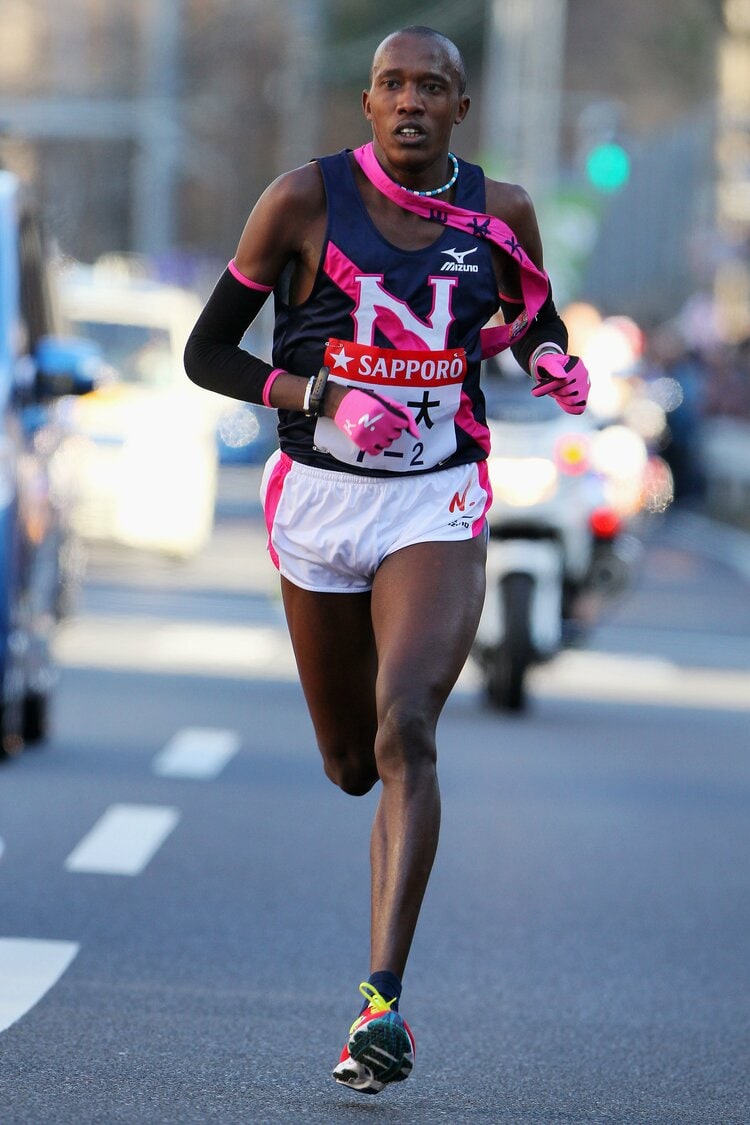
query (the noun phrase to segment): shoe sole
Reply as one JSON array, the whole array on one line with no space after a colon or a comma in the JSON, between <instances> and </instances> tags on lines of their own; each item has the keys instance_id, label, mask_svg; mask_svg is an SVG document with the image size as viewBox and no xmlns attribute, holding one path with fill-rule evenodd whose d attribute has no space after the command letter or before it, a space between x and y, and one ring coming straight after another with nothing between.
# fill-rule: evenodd
<instances>
[{"instance_id":1,"label":"shoe sole","mask_svg":"<svg viewBox=\"0 0 750 1125\"><path fill-rule=\"evenodd\" d=\"M352 1060L348 1062L339 1064L332 1073L333 1078L339 1084L357 1092L372 1095L378 1094L384 1087L383 1083L374 1079L365 1065Z\"/></svg>"},{"instance_id":2,"label":"shoe sole","mask_svg":"<svg viewBox=\"0 0 750 1125\"><path fill-rule=\"evenodd\" d=\"M370 1071L376 1082L385 1083L403 1081L408 1078L413 1067L413 1051L411 1041L403 1025L392 1020L378 1019L369 1022L355 1032L349 1040L348 1049L352 1059L365 1065Z\"/></svg>"}]
</instances>

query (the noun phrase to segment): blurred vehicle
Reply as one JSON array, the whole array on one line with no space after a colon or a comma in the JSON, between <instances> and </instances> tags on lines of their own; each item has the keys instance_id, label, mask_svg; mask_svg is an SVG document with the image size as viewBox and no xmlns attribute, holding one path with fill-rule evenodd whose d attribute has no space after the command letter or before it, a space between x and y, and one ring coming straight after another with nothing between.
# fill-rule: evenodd
<instances>
[{"instance_id":1,"label":"blurred vehicle","mask_svg":"<svg viewBox=\"0 0 750 1125\"><path fill-rule=\"evenodd\" d=\"M76 434L71 446L75 498L73 516L75 529L85 540L104 540L138 548L158 550L174 557L188 557L198 552L209 539L213 529L218 461L215 434L219 406L186 379L182 359L185 343L202 307L197 297L187 290L131 275L108 264L70 267L61 274L63 309L73 330L97 342L112 370L110 378L91 395L75 404L71 421Z\"/></svg>"},{"instance_id":2,"label":"blurred vehicle","mask_svg":"<svg viewBox=\"0 0 750 1125\"><path fill-rule=\"evenodd\" d=\"M564 646L581 641L603 600L625 587L636 542L623 533L623 517L610 498L610 481L596 466L596 450L601 434L587 416L567 416L551 398L532 399L525 374L504 374L490 367L484 384L493 451L488 466L494 498L488 517L487 593L473 653L483 675L487 701L495 707L518 711L526 705L526 673L532 665L552 659Z\"/></svg>"},{"instance_id":3,"label":"blurred vehicle","mask_svg":"<svg viewBox=\"0 0 750 1125\"><path fill-rule=\"evenodd\" d=\"M100 367L96 347L85 341L60 336L58 311L52 290L38 220L15 175L0 170L0 573L3 579L0 606L0 754L7 755L45 737L48 721L48 703L55 676L50 652L53 631L67 603L76 578L75 553L69 525L69 495L58 457L66 436L65 410L66 396L91 392Z\"/></svg>"}]
</instances>

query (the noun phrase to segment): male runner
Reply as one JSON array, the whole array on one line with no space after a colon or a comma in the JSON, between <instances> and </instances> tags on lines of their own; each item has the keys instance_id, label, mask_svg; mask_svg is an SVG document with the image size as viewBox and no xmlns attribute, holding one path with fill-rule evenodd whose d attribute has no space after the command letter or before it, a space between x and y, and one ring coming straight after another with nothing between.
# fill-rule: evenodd
<instances>
[{"instance_id":1,"label":"male runner","mask_svg":"<svg viewBox=\"0 0 750 1125\"><path fill-rule=\"evenodd\" d=\"M302 684L327 776L348 794L362 795L380 782L380 797L371 833L371 976L359 987L366 1001L332 1074L339 1083L368 1094L409 1076L414 1060L414 1036L398 1011L402 977L436 850L440 816L435 739L438 716L469 654L484 598L485 515L491 499L486 465L489 443L479 376L481 356L509 345L534 380L532 394L553 394L565 410L578 413L585 407L588 379L581 362L564 354L568 336L551 300L533 206L521 187L486 180L480 169L450 154L451 133L469 111L463 62L456 45L431 28L411 27L388 36L376 51L362 108L373 129L373 145L317 160L280 176L263 194L247 221L234 259L220 278L188 342L184 363L191 380L211 390L278 409L280 448L266 465L262 489L271 556L280 573L284 606ZM239 349L241 337L272 290L276 316L272 365ZM500 307L507 324L483 334L482 329Z\"/></svg>"}]
</instances>

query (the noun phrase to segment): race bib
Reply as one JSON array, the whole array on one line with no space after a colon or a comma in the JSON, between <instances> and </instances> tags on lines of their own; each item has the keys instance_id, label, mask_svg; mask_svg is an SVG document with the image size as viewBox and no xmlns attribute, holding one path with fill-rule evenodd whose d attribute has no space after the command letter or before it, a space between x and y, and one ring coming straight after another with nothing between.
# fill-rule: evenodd
<instances>
[{"instance_id":1,"label":"race bib","mask_svg":"<svg viewBox=\"0 0 750 1125\"><path fill-rule=\"evenodd\" d=\"M327 344L323 361L330 369L329 381L360 389L370 389L382 394L411 410L420 433L419 440L407 432L380 454L365 454L327 417L318 417L314 437L315 446L347 464L401 473L417 472L437 466L456 451L455 417L460 407L463 381L467 370L466 354L463 348L435 351L380 348L331 338Z\"/></svg>"}]
</instances>

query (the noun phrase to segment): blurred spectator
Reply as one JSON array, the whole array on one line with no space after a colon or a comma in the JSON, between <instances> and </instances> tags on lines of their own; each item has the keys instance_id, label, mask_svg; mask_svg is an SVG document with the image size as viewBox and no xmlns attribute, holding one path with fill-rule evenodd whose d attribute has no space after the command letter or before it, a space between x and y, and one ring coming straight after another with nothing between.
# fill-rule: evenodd
<instances>
[{"instance_id":1,"label":"blurred spectator","mask_svg":"<svg viewBox=\"0 0 750 1125\"><path fill-rule=\"evenodd\" d=\"M699 500L705 492L705 477L702 455L702 426L707 404L709 381L709 374L705 358L700 351L686 342L683 335L675 325L667 325L653 335L649 351L650 367L648 378L654 387L659 386L658 397L667 414L668 435L661 453L672 471L675 500Z\"/></svg>"},{"instance_id":2,"label":"blurred spectator","mask_svg":"<svg viewBox=\"0 0 750 1125\"><path fill-rule=\"evenodd\" d=\"M733 346L725 346L714 349L709 359L710 375L708 381L708 392L706 406L706 414L714 416L723 416L750 421L750 337Z\"/></svg>"}]
</instances>

